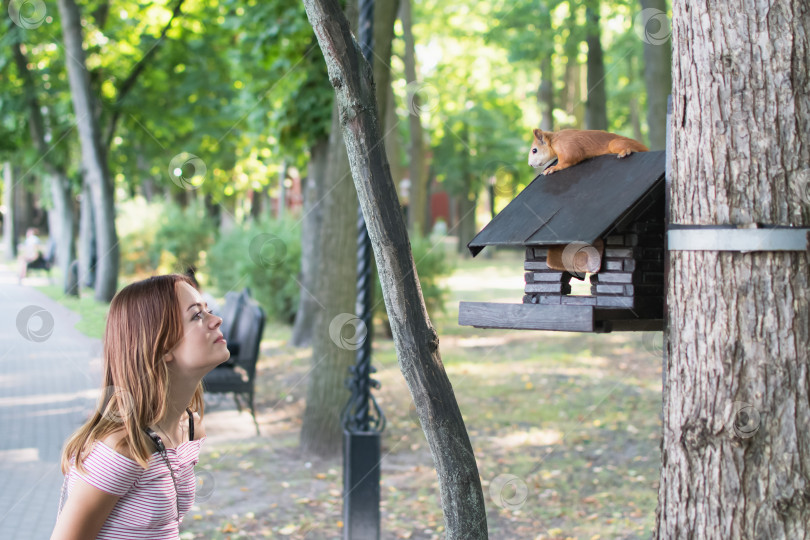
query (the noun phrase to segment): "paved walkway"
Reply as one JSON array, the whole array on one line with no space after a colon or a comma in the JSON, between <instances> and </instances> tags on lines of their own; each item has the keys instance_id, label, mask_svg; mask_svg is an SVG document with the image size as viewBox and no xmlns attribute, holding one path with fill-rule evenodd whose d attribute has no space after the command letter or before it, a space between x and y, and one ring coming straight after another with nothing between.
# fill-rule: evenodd
<instances>
[{"instance_id":1,"label":"paved walkway","mask_svg":"<svg viewBox=\"0 0 810 540\"><path fill-rule=\"evenodd\" d=\"M0 539L25 540L48 539L54 526L62 481L59 463L61 448L65 440L85 419L95 407L101 380L101 341L88 338L74 329L78 316L31 287L18 285L16 277L7 269L0 267ZM23 283L34 283L43 277L31 277Z\"/></svg>"}]
</instances>

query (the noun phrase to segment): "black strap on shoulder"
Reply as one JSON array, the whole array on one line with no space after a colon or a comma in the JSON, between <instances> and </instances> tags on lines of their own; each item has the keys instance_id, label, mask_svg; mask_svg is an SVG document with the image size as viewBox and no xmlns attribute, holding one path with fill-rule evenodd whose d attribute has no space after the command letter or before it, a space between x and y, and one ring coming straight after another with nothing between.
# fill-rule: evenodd
<instances>
[{"instance_id":1,"label":"black strap on shoulder","mask_svg":"<svg viewBox=\"0 0 810 540\"><path fill-rule=\"evenodd\" d=\"M165 447L163 443L161 438L151 428L147 427L144 429L147 434L153 441L155 445L158 452L165 452Z\"/></svg>"},{"instance_id":2,"label":"black strap on shoulder","mask_svg":"<svg viewBox=\"0 0 810 540\"><path fill-rule=\"evenodd\" d=\"M189 439L190 441L194 440L194 419L193 414L191 410L187 408L186 411L188 415L189 427Z\"/></svg>"}]
</instances>

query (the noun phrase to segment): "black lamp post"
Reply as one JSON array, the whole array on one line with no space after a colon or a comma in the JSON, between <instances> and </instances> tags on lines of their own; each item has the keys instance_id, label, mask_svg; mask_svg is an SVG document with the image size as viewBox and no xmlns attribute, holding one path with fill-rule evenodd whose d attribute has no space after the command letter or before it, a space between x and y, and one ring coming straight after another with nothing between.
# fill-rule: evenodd
<instances>
[{"instance_id":1,"label":"black lamp post","mask_svg":"<svg viewBox=\"0 0 810 540\"><path fill-rule=\"evenodd\" d=\"M379 388L379 382L371 378L371 373L376 371L371 365L373 272L372 265L372 248L362 211L358 206L357 285L356 315L365 324L366 336L357 350L356 363L351 369L346 384L352 394L343 412L344 442L343 450L344 470L344 540L359 540L378 539L380 535L380 435L385 426L385 418L371 392L371 388ZM359 0L358 40L364 57L373 66L373 21L374 5L373 0Z\"/></svg>"}]
</instances>

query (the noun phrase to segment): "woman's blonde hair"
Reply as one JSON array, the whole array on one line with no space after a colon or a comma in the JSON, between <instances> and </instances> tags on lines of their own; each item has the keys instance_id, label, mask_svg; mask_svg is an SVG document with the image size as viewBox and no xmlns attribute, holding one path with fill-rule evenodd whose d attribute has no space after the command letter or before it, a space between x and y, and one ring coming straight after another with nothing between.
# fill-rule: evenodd
<instances>
[{"instance_id":1,"label":"woman's blonde hair","mask_svg":"<svg viewBox=\"0 0 810 540\"><path fill-rule=\"evenodd\" d=\"M95 442L123 428L126 432L118 448L124 450L145 469L154 450L153 442L145 433L144 428L155 423L166 413L169 387L168 371L164 356L175 348L184 336L177 289L180 281L194 286L188 276L172 274L152 277L130 284L117 293L110 304L103 343L103 386L98 406L92 417L70 437L65 446L62 457L62 472L67 473L75 456L77 469L83 471L83 460ZM202 416L204 407L202 385L200 383L188 407Z\"/></svg>"}]
</instances>

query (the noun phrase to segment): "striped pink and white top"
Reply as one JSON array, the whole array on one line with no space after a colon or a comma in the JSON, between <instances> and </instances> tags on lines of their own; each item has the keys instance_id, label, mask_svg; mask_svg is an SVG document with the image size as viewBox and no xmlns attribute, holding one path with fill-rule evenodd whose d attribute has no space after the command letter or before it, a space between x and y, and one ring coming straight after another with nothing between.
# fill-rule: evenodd
<instances>
[{"instance_id":1,"label":"striped pink and white top","mask_svg":"<svg viewBox=\"0 0 810 540\"><path fill-rule=\"evenodd\" d=\"M144 469L136 462L113 450L98 440L84 461L85 474L80 473L73 464L65 479L68 497L77 477L81 477L84 481L101 490L120 497L97 537L103 540L162 540L179 539L179 524L177 520L177 500L173 481L165 462L159 453L154 453L148 463L148 468ZM203 439L182 442L176 449L166 449L177 483L181 519L194 503L196 484L194 468L199 459L199 451Z\"/></svg>"}]
</instances>

